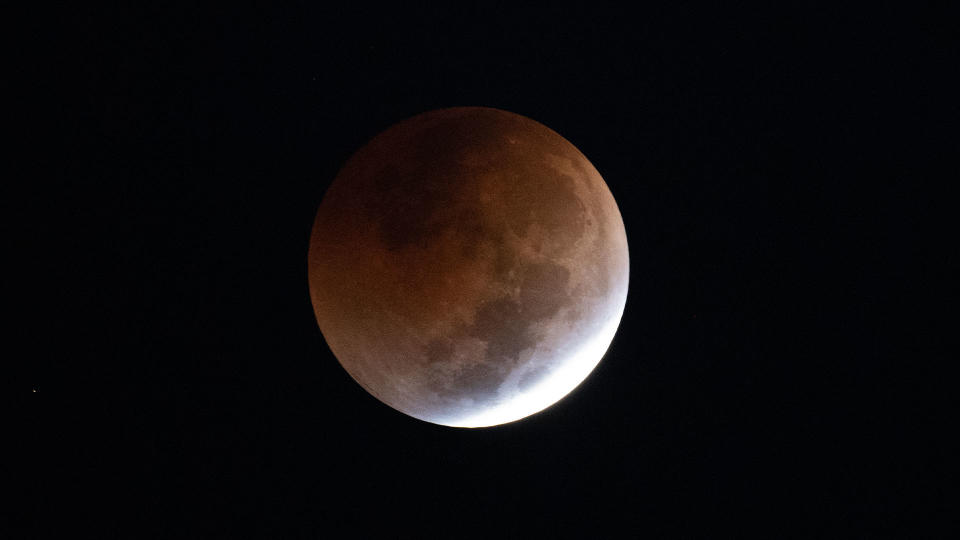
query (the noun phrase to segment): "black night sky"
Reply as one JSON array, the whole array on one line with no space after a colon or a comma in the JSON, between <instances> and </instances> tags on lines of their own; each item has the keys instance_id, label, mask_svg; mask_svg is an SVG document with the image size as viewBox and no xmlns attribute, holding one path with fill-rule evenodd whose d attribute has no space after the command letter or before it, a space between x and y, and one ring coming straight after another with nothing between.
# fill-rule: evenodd
<instances>
[{"instance_id":1,"label":"black night sky","mask_svg":"<svg viewBox=\"0 0 960 540\"><path fill-rule=\"evenodd\" d=\"M942 441L955 427L947 410L947 298L939 283L955 276L956 240L939 241L951 203L930 187L939 178L957 179L956 101L944 86L958 71L957 41L948 14L777 7L759 11L673 2L629 11L519 10L506 4L413 13L325 7L315 2L226 9L66 7L27 25L24 80L34 103L13 106L27 125L20 142L44 152L22 178L41 195L42 210L13 204L14 247L29 252L23 320L8 330L31 343L26 375L13 390L10 470L18 502L0 512L11 538L46 538L65 527L73 537L123 538L788 537L938 537L955 517L954 453ZM307 289L306 250L316 207L345 159L390 124L430 109L460 105L496 106L538 120L574 143L602 173L622 211L631 253L631 286L621 327L604 360L585 382L556 406L518 423L478 431L444 428L408 418L371 398L342 370L317 329Z\"/></svg>"}]
</instances>

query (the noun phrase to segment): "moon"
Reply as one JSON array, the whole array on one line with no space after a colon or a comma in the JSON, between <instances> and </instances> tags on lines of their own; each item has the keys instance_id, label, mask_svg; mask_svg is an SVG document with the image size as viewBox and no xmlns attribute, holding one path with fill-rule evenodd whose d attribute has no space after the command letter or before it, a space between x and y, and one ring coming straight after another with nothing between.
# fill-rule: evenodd
<instances>
[{"instance_id":1,"label":"moon","mask_svg":"<svg viewBox=\"0 0 960 540\"><path fill-rule=\"evenodd\" d=\"M584 155L558 133L524 116L493 108L459 107L427 112L401 122L380 133L348 160L325 194L315 218L308 253L309 288L316 319L327 344L348 374L374 397L398 411L427 422L455 427L486 427L515 421L547 408L578 386L601 360L612 340L624 310L628 286L629 259L624 225L617 204L602 177Z\"/></svg>"}]
</instances>

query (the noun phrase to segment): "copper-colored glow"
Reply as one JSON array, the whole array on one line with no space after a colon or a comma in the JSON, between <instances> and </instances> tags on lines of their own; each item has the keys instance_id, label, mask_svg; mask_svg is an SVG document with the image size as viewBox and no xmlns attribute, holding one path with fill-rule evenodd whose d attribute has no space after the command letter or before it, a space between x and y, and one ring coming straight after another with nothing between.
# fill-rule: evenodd
<instances>
[{"instance_id":1,"label":"copper-colored glow","mask_svg":"<svg viewBox=\"0 0 960 540\"><path fill-rule=\"evenodd\" d=\"M616 203L598 172L573 145L545 126L527 118L496 109L469 107L432 111L397 124L376 137L349 160L326 193L316 217L309 252L309 286L317 320L329 346L348 373L375 397L407 415L438 424L474 427L505 423L533 414L563 397L587 376L607 349L624 308L628 278L628 255L624 228Z\"/></svg>"}]
</instances>

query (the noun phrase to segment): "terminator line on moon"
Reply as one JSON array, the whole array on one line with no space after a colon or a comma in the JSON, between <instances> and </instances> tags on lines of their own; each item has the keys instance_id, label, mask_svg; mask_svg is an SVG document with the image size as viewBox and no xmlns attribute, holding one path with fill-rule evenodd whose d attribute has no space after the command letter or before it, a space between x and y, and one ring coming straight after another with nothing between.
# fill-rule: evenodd
<instances>
[{"instance_id":1,"label":"terminator line on moon","mask_svg":"<svg viewBox=\"0 0 960 540\"><path fill-rule=\"evenodd\" d=\"M588 376L607 350L623 313L627 293L629 261L624 226L614 198L596 169L573 145L552 130L528 118L502 110L478 107L462 107L426 112L383 131L350 158L323 197L313 226L308 257L309 286L316 318L327 343L346 371L373 396L405 414L440 425L479 427L508 423L538 412L562 398Z\"/></svg>"}]
</instances>

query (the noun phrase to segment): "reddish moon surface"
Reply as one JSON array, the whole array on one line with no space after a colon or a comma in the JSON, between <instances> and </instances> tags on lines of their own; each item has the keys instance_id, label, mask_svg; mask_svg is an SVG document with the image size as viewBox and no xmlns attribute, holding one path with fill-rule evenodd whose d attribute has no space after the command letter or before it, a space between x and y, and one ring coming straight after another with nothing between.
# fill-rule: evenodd
<instances>
[{"instance_id":1,"label":"reddish moon surface","mask_svg":"<svg viewBox=\"0 0 960 540\"><path fill-rule=\"evenodd\" d=\"M464 107L426 112L388 128L355 153L341 170L321 202L312 231L308 257L309 287L317 322L331 350L351 377L381 402L418 419L449 426L478 427L507 423L533 414L560 400L587 377L606 352L622 316L627 295L629 262L625 230L616 202L597 170L572 144L544 125L516 114L492 108Z\"/></svg>"}]
</instances>

